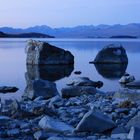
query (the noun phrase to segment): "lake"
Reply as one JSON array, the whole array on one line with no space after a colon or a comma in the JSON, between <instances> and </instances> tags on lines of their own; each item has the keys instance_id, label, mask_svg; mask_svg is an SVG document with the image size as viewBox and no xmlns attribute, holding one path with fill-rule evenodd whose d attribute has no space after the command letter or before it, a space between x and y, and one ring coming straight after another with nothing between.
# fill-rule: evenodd
<instances>
[{"instance_id":1,"label":"lake","mask_svg":"<svg viewBox=\"0 0 140 140\"><path fill-rule=\"evenodd\" d=\"M59 91L62 89L69 80L80 76L84 77L88 77L94 81L104 81L104 86L100 90L107 91L115 91L121 88L121 87L118 81L122 75L125 71L133 75L138 79L140 79L140 39L40 39L38 40L46 41L53 45L71 51L75 58L75 63L73 68L72 66L68 67L63 66L61 67L46 67L41 70L41 76L47 80L54 81L56 84ZM0 62L1 66L0 71L0 86L15 86L20 89L15 93L11 93L5 94L0 93L0 98L5 99L11 99L15 98L19 100L24 92L26 85L25 73L27 74L33 70L31 67L26 67L26 52L25 54L26 41L29 39L0 39ZM94 64L89 64L89 60L90 61L94 60L99 50L100 50L107 45L113 43L122 44L126 50L128 57L129 61L128 65L120 66L113 66L99 65L95 66ZM80 75L75 75L73 71L80 71L83 73Z\"/></svg>"}]
</instances>

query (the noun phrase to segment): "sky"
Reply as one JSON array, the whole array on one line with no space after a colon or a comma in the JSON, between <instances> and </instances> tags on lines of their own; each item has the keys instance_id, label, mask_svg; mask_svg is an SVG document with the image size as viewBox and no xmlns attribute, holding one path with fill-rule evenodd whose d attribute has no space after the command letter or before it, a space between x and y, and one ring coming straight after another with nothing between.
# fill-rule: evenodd
<instances>
[{"instance_id":1,"label":"sky","mask_svg":"<svg viewBox=\"0 0 140 140\"><path fill-rule=\"evenodd\" d=\"M0 26L20 27L24 28L37 25L47 25L51 27L71 27L81 25L89 25L108 24L110 25L115 24L117 24L140 23L140 13L139 15L140 7L140 0L0 0Z\"/></svg>"}]
</instances>

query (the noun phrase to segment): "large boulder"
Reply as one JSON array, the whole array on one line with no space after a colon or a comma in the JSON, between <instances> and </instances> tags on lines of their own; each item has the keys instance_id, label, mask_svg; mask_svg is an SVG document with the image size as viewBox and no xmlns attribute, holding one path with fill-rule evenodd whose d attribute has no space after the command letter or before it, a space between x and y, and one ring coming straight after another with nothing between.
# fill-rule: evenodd
<instances>
[{"instance_id":1,"label":"large boulder","mask_svg":"<svg viewBox=\"0 0 140 140\"><path fill-rule=\"evenodd\" d=\"M109 45L108 46L104 48L100 51L99 52L93 62L90 63L94 63L98 64L103 63L108 63L106 64L110 63L108 64L112 63L116 64L123 63L128 63L128 58L125 50L121 45L111 44Z\"/></svg>"},{"instance_id":2,"label":"large boulder","mask_svg":"<svg viewBox=\"0 0 140 140\"><path fill-rule=\"evenodd\" d=\"M74 62L74 57L69 51L65 51L65 50L54 46L49 44L46 42L37 41L33 40L30 40L28 43L27 47L26 48L27 57L26 62L27 64L36 65L52 65L65 64L63 65L68 64L73 64Z\"/></svg>"},{"instance_id":3,"label":"large boulder","mask_svg":"<svg viewBox=\"0 0 140 140\"><path fill-rule=\"evenodd\" d=\"M83 119L80 121L75 130L77 132L87 132L100 133L111 129L115 127L115 123L106 115L101 112L93 110L90 111L84 115Z\"/></svg>"},{"instance_id":4,"label":"large boulder","mask_svg":"<svg viewBox=\"0 0 140 140\"><path fill-rule=\"evenodd\" d=\"M45 80L28 80L27 78L27 85L25 89L25 91L23 97L25 99L30 99L32 100L40 96L41 96L46 99L50 98L58 94L57 87L56 89L56 84L52 82Z\"/></svg>"}]
</instances>

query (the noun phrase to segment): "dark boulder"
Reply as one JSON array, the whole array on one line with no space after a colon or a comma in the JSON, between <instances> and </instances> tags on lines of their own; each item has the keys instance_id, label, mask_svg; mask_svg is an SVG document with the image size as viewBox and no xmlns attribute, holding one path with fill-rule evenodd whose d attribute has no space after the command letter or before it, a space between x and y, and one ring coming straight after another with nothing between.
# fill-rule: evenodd
<instances>
[{"instance_id":1,"label":"dark boulder","mask_svg":"<svg viewBox=\"0 0 140 140\"><path fill-rule=\"evenodd\" d=\"M36 65L55 65L64 64L62 65L69 64L73 64L74 62L74 57L70 52L60 48L54 46L49 44L46 42L37 41L33 40L30 40L28 43L26 50L27 56L26 62L27 64Z\"/></svg>"},{"instance_id":2,"label":"dark boulder","mask_svg":"<svg viewBox=\"0 0 140 140\"><path fill-rule=\"evenodd\" d=\"M111 44L109 45L108 46L104 48L100 51L99 52L93 62L89 62L92 63L98 64L103 63L108 63L106 64L113 63L117 64L124 63L128 63L128 59L125 49L120 45Z\"/></svg>"}]
</instances>

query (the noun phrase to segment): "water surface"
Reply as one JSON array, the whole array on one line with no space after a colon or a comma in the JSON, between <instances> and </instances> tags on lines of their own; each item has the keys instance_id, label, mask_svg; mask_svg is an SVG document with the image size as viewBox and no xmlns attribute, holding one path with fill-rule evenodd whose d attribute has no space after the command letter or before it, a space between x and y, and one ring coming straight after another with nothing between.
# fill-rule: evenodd
<instances>
[{"instance_id":1,"label":"water surface","mask_svg":"<svg viewBox=\"0 0 140 140\"><path fill-rule=\"evenodd\" d=\"M125 71L133 75L138 79L140 79L140 41L139 39L38 39L41 40L46 41L53 45L63 48L72 52L75 57L75 62L74 66L65 67L67 66L59 67L44 67L39 69L34 67L26 67L26 56L25 52L26 42L29 39L0 39L0 62L1 66L0 71L0 86L17 86L20 90L15 93L5 94L0 94L1 99L8 99L13 98L20 99L25 90L26 84L25 73L30 74L35 74L32 76L37 76L35 71L39 71L41 77L47 80L54 81L57 85L58 90L60 91L70 79L74 78L79 76L74 74L74 71L80 70L82 73L80 76L88 77L93 80L96 81L100 80L104 82L104 86L100 90L107 91L113 91L117 90L121 87L118 82L118 80ZM129 61L128 65L111 65L113 66L100 65L94 66L93 64L89 64L89 60L90 61L94 60L99 50L105 46L113 43L122 44L124 47L126 49Z\"/></svg>"}]
</instances>

